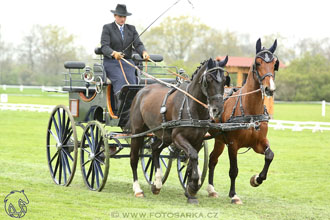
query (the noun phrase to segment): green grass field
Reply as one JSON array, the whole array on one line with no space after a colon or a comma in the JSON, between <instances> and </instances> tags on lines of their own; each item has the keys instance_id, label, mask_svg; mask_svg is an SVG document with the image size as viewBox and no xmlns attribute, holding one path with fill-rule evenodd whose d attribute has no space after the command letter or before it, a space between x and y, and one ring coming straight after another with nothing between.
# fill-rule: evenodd
<instances>
[{"instance_id":1,"label":"green grass field","mask_svg":"<svg viewBox=\"0 0 330 220\"><path fill-rule=\"evenodd\" d=\"M226 149L220 159L215 174L215 187L220 197L216 199L208 197L206 191L207 181L198 193L199 205L188 205L177 176L176 168L173 164L170 176L158 197L152 194L139 166L140 184L147 198L134 198L132 188L132 178L129 159L110 159L110 171L107 183L102 192L91 192L85 186L82 179L79 162L74 180L69 187L62 187L54 184L49 173L46 157L46 129L50 113L0 111L0 197L1 202L10 191L24 189L29 201L27 214L24 219L174 219L225 219L329 219L330 215L330 159L330 132L316 133L309 131L298 132L269 130L269 138L275 157L269 172L268 178L259 188L252 188L249 183L250 177L261 171L264 161L264 157L251 151L238 157L239 173L236 186L237 192L244 204L239 206L230 204L230 200L228 196L230 180L228 175L229 165ZM291 104L276 104L275 109L275 119L307 121L325 121L330 122L330 109L327 105L327 117L321 117L321 105ZM67 95L54 97L52 93L31 92L32 96L14 91L10 94L7 90L9 97L9 102L53 105L60 104L67 104ZM0 208L0 219L11 219L6 215L3 202ZM209 152L212 148L212 141L209 141Z\"/></svg>"}]
</instances>

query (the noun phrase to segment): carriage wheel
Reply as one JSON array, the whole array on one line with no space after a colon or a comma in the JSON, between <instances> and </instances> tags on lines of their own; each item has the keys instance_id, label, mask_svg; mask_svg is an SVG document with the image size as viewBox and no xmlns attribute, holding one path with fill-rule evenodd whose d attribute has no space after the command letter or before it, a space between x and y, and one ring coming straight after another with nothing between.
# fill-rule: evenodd
<instances>
[{"instance_id":1,"label":"carriage wheel","mask_svg":"<svg viewBox=\"0 0 330 220\"><path fill-rule=\"evenodd\" d=\"M186 185L188 180L187 165L188 167L189 160L188 158L183 151L181 151L177 159L177 170L180 183L184 190L185 188L186 190ZM198 156L198 166L202 172L201 177L201 184L199 185L199 189L202 186L206 176L208 167L208 148L207 141L204 141L203 144L202 148L199 153Z\"/></svg>"},{"instance_id":2,"label":"carriage wheel","mask_svg":"<svg viewBox=\"0 0 330 220\"><path fill-rule=\"evenodd\" d=\"M144 139L144 144L140 151L141 163L143 173L145 178L150 185L154 184L153 183L155 172L155 168L154 163L152 159L152 154L151 145L155 140L156 137L148 137ZM173 160L170 156L171 152L169 147L163 149L160 155L160 167L163 174L162 181L163 185L165 183L169 175L172 164L172 160Z\"/></svg>"},{"instance_id":3,"label":"carriage wheel","mask_svg":"<svg viewBox=\"0 0 330 220\"><path fill-rule=\"evenodd\" d=\"M82 174L84 181L86 185L90 190L97 191L101 191L106 184L109 168L109 153L108 140L105 136L105 131L101 123L97 121L90 121L86 126L83 132L80 149L80 158Z\"/></svg>"},{"instance_id":4,"label":"carriage wheel","mask_svg":"<svg viewBox=\"0 0 330 220\"><path fill-rule=\"evenodd\" d=\"M51 114L48 125L47 133L46 150L47 157L50 173L53 180L56 184L65 186L69 186L73 179L75 173L77 161L78 144L76 128L74 120L71 113L67 107L62 105L57 105L54 109Z\"/></svg>"}]
</instances>

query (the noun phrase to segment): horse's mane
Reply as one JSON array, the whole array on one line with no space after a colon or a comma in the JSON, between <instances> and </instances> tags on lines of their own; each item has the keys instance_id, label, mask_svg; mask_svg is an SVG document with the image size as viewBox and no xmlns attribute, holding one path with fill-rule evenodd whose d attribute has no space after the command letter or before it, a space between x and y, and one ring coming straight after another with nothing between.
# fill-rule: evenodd
<instances>
[{"instance_id":1,"label":"horse's mane","mask_svg":"<svg viewBox=\"0 0 330 220\"><path fill-rule=\"evenodd\" d=\"M192 81L194 77L205 64L208 60L205 60L201 62L200 65L200 67L199 65L193 74L192 73L191 81Z\"/></svg>"}]
</instances>

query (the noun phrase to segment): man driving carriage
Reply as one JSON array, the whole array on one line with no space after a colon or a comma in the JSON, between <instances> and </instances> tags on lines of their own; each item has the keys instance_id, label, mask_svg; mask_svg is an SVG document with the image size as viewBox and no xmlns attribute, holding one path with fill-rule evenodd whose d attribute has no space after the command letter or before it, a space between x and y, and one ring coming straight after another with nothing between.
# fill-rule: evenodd
<instances>
[{"instance_id":1,"label":"man driving carriage","mask_svg":"<svg viewBox=\"0 0 330 220\"><path fill-rule=\"evenodd\" d=\"M126 17L131 15L131 13L127 12L126 5L122 4L117 4L116 9L111 11L114 15L115 21L111 23L104 25L101 37L101 49L104 56L104 66L107 76L112 82L113 90L118 103L119 98L119 94L121 89L123 85L130 84L137 84L137 79L135 73L135 69L124 62L119 61L122 57L126 59L133 64L134 64L131 58L132 57L133 47L136 52L146 60L150 58L134 26L132 25L126 24Z\"/></svg>"}]
</instances>

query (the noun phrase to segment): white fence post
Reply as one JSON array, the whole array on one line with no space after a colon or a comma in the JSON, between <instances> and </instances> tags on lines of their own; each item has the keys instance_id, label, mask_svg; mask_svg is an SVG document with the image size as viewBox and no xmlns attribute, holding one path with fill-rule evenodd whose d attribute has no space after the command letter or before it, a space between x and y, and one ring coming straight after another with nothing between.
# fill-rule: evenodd
<instances>
[{"instance_id":1,"label":"white fence post","mask_svg":"<svg viewBox=\"0 0 330 220\"><path fill-rule=\"evenodd\" d=\"M3 85L3 90L6 90L6 85Z\"/></svg>"},{"instance_id":2,"label":"white fence post","mask_svg":"<svg viewBox=\"0 0 330 220\"><path fill-rule=\"evenodd\" d=\"M1 94L0 97L0 102L3 103L7 103L8 101L8 95L6 94Z\"/></svg>"},{"instance_id":3,"label":"white fence post","mask_svg":"<svg viewBox=\"0 0 330 220\"><path fill-rule=\"evenodd\" d=\"M23 85L20 85L20 91L23 92Z\"/></svg>"},{"instance_id":4,"label":"white fence post","mask_svg":"<svg viewBox=\"0 0 330 220\"><path fill-rule=\"evenodd\" d=\"M322 116L325 117L325 112L326 108L325 110L326 106L326 102L324 99L322 102Z\"/></svg>"}]
</instances>

